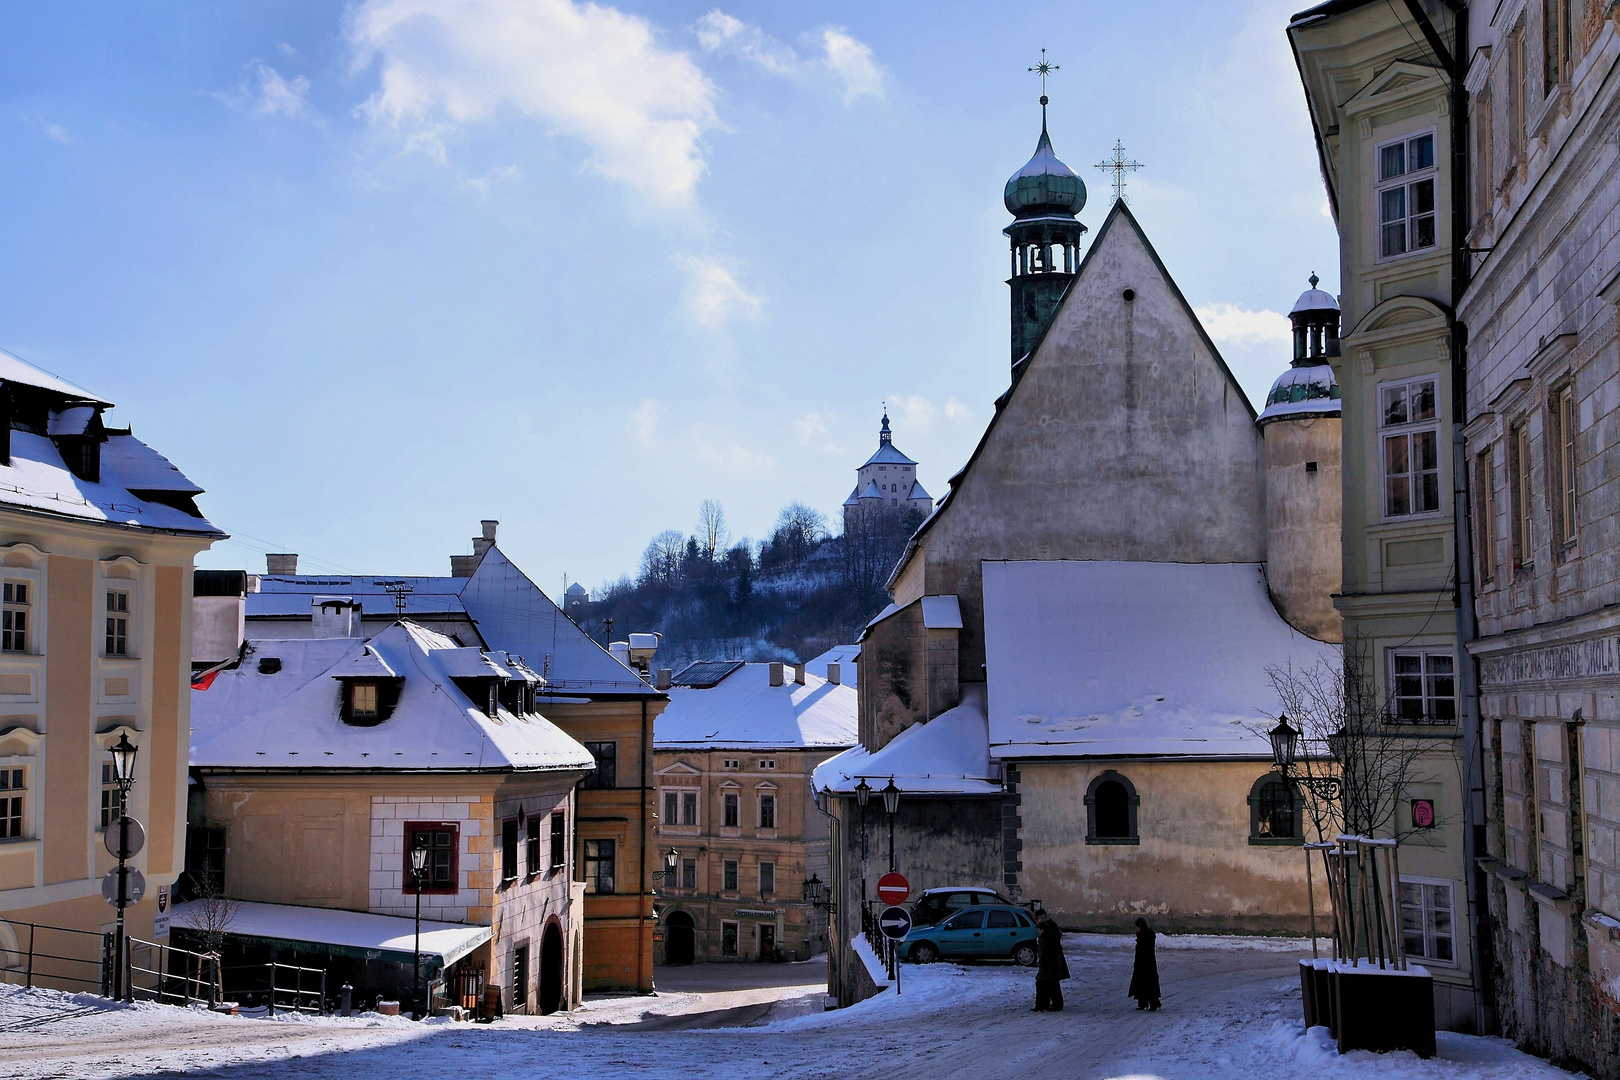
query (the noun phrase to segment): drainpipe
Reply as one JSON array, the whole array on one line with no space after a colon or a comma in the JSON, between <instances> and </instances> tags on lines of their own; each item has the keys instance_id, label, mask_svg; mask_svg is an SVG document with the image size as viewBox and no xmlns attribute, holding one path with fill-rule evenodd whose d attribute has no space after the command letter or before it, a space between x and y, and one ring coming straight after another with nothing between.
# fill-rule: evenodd
<instances>
[{"instance_id":1,"label":"drainpipe","mask_svg":"<svg viewBox=\"0 0 1620 1080\"><path fill-rule=\"evenodd\" d=\"M650 750L648 732L647 702L645 696L641 697L641 769L639 794L640 810L640 840L638 912L637 957L636 979L639 987L644 961L647 898L646 841L648 830L648 775ZM655 988L650 986L649 991Z\"/></svg>"},{"instance_id":2,"label":"drainpipe","mask_svg":"<svg viewBox=\"0 0 1620 1080\"><path fill-rule=\"evenodd\" d=\"M1477 860L1485 848L1483 743L1479 704L1477 662L1465 646L1477 637L1468 474L1463 428L1468 414L1466 372L1467 327L1455 317L1471 279L1473 249L1468 248L1470 179L1467 75L1469 14L1465 0L1441 0L1454 18L1453 50L1448 50L1418 0L1406 0L1406 5L1450 80L1452 302L1449 316L1452 413L1453 490L1456 576L1454 599L1463 744L1464 872L1467 896L1471 961L1473 972L1476 1030L1485 1034L1486 1000L1491 988L1481 961L1491 953L1487 925L1479 916L1486 890Z\"/></svg>"}]
</instances>

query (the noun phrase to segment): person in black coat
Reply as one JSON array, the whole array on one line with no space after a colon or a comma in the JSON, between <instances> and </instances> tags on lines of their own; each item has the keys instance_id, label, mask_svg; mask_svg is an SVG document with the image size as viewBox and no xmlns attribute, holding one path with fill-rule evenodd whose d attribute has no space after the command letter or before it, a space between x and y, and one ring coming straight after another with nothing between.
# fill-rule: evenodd
<instances>
[{"instance_id":1,"label":"person in black coat","mask_svg":"<svg viewBox=\"0 0 1620 1080\"><path fill-rule=\"evenodd\" d=\"M1055 922L1043 912L1037 917L1038 936L1037 940L1038 960L1036 976L1036 1003L1032 1011L1063 1011L1061 981L1070 977L1061 942L1061 931Z\"/></svg>"},{"instance_id":2,"label":"person in black coat","mask_svg":"<svg viewBox=\"0 0 1620 1080\"><path fill-rule=\"evenodd\" d=\"M1138 1009L1158 1010L1161 1006L1160 997L1160 986L1155 954L1155 935L1143 917L1135 920L1136 932L1135 961L1128 996L1136 999Z\"/></svg>"}]
</instances>

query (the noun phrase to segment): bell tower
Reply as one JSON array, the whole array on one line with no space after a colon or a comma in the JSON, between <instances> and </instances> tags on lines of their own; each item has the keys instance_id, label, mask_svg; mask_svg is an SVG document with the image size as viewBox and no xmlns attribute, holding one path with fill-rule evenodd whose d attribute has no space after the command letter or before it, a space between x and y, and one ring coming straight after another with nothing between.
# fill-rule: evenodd
<instances>
[{"instance_id":1,"label":"bell tower","mask_svg":"<svg viewBox=\"0 0 1620 1080\"><path fill-rule=\"evenodd\" d=\"M1026 356L1047 327L1064 292L1077 271L1079 246L1085 228L1076 218L1086 201L1085 183L1056 157L1047 131L1045 77L1057 67L1046 62L1044 50L1041 65L1030 69L1042 75L1042 129L1033 158L1007 181L1003 202L1015 220L1002 231L1011 241L1011 362L1015 366Z\"/></svg>"}]
</instances>

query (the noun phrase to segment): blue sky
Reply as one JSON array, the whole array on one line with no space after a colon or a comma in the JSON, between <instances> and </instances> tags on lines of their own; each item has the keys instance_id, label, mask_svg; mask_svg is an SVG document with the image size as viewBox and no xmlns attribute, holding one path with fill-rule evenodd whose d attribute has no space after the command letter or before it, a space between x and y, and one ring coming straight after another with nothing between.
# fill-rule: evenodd
<instances>
[{"instance_id":1,"label":"blue sky","mask_svg":"<svg viewBox=\"0 0 1620 1080\"><path fill-rule=\"evenodd\" d=\"M800 498L834 516L874 441L881 402L935 497L971 450L1008 375L1004 180L1030 156L1039 130L1038 80L1025 69L1050 50L1053 145L1090 188L1082 220L1095 230L1110 203L1106 177L1094 168L1120 138L1145 168L1129 181L1132 207L1253 399L1288 362L1285 312L1313 269L1336 291L1336 246L1284 27L1293 3L734 3L579 5L563 0L367 0L361 3L12 4L0 7L0 345L119 403L112 420L132 426L205 488L204 511L232 535L199 564L262 570L264 550L300 551L306 569L442 574L485 516L502 520L502 546L547 588L631 572L652 533L693 528L703 499L721 500L734 535L764 536L781 505Z\"/></svg>"}]
</instances>

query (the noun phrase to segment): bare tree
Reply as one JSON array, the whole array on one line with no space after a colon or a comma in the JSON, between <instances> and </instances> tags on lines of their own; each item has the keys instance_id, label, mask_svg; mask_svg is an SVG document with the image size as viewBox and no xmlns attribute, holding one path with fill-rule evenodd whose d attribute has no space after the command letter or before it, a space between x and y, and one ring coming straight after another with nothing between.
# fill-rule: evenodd
<instances>
[{"instance_id":1,"label":"bare tree","mask_svg":"<svg viewBox=\"0 0 1620 1080\"><path fill-rule=\"evenodd\" d=\"M806 558L828 535L824 516L818 511L799 501L793 501L779 513L770 541L778 556L778 561L799 562Z\"/></svg>"},{"instance_id":2,"label":"bare tree","mask_svg":"<svg viewBox=\"0 0 1620 1080\"><path fill-rule=\"evenodd\" d=\"M724 512L718 500L706 499L701 505L697 531L698 546L706 558L713 562L729 544L730 534L726 525Z\"/></svg>"},{"instance_id":3,"label":"bare tree","mask_svg":"<svg viewBox=\"0 0 1620 1080\"><path fill-rule=\"evenodd\" d=\"M640 578L641 584L674 584L679 578L681 563L685 552L686 538L676 530L665 530L654 537L643 554Z\"/></svg>"},{"instance_id":4,"label":"bare tree","mask_svg":"<svg viewBox=\"0 0 1620 1080\"><path fill-rule=\"evenodd\" d=\"M180 921L183 926L195 932L202 939L204 952L217 954L221 950L225 938L236 919L240 902L225 895L220 883L213 874L189 874L196 897L187 906L186 912Z\"/></svg>"}]
</instances>

